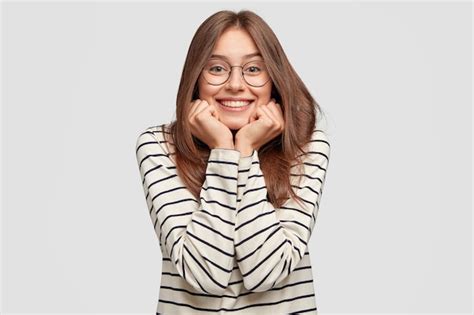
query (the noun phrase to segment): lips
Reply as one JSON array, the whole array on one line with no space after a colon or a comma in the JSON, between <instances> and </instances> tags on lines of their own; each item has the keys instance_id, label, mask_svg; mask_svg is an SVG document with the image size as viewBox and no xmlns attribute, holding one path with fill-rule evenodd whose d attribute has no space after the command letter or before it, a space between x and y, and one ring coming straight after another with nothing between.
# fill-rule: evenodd
<instances>
[{"instance_id":1,"label":"lips","mask_svg":"<svg viewBox=\"0 0 474 315\"><path fill-rule=\"evenodd\" d=\"M238 98L220 98L215 100L219 101L217 102L228 101L243 101L252 102L253 100L254 99Z\"/></svg>"},{"instance_id":2,"label":"lips","mask_svg":"<svg viewBox=\"0 0 474 315\"><path fill-rule=\"evenodd\" d=\"M253 100L249 99L240 99L240 101L244 101L248 103L247 104L242 106L226 106L221 102L230 101L229 99L216 99L218 104L223 110L233 112L239 112L244 111L251 107L251 106L254 102ZM234 101L236 100L231 100Z\"/></svg>"}]
</instances>

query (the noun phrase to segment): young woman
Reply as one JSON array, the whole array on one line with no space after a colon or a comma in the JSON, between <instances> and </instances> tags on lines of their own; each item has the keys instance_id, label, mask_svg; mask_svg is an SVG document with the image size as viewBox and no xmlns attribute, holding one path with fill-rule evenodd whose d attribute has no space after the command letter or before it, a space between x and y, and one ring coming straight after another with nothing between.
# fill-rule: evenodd
<instances>
[{"instance_id":1,"label":"young woman","mask_svg":"<svg viewBox=\"0 0 474 315\"><path fill-rule=\"evenodd\" d=\"M268 25L256 13L247 10L239 12L220 11L207 18L199 27L191 42L183 70L176 103L176 121L147 128L137 139L136 154L150 216L159 240L163 258L161 282L157 312L161 314L254 313L268 314L299 313L317 313L308 243L318 212L330 154L330 147L326 133L316 126L318 105L290 64L277 38Z\"/></svg>"}]
</instances>

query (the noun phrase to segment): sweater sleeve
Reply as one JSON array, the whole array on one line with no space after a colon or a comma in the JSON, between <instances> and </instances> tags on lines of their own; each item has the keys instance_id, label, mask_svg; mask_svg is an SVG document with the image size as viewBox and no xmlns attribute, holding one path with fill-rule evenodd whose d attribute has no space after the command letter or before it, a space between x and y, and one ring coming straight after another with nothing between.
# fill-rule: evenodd
<instances>
[{"instance_id":1,"label":"sweater sleeve","mask_svg":"<svg viewBox=\"0 0 474 315\"><path fill-rule=\"evenodd\" d=\"M241 158L239 162L239 183L237 199L237 212L234 242L237 262L242 274L245 288L251 291L260 292L269 290L286 278L296 267L305 253L316 219L320 203L330 155L330 147L326 134L322 131L316 129L313 133L312 139L304 156L302 165L293 165L291 169L291 181L297 195L302 198L303 207L292 198L288 199L280 208L275 209L271 203L267 201L267 190L259 162L258 151L254 150L251 156ZM304 171L296 171L302 166Z\"/></svg>"},{"instance_id":2,"label":"sweater sleeve","mask_svg":"<svg viewBox=\"0 0 474 315\"><path fill-rule=\"evenodd\" d=\"M138 136L136 143L136 156L150 216L160 243L160 247L164 257L170 258L180 276L188 282L198 292L210 294L222 294L228 285L233 267L234 251L234 227L236 215L236 201L238 162L241 154L237 150L218 148L211 150L207 164L205 179L200 192L200 201L196 199L184 185L170 161L167 151L158 142L155 134L148 129Z\"/></svg>"}]
</instances>

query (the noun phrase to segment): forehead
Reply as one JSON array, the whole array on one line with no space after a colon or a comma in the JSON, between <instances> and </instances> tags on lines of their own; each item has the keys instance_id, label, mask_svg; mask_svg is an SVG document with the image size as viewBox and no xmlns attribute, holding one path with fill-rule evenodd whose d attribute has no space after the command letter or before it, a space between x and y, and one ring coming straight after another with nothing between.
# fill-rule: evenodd
<instances>
[{"instance_id":1,"label":"forehead","mask_svg":"<svg viewBox=\"0 0 474 315\"><path fill-rule=\"evenodd\" d=\"M250 35L244 30L232 28L223 32L216 42L215 46L212 53L211 57L216 58L220 58L229 61L233 61L237 62L242 61L249 58L260 55L257 47L254 41Z\"/></svg>"}]
</instances>

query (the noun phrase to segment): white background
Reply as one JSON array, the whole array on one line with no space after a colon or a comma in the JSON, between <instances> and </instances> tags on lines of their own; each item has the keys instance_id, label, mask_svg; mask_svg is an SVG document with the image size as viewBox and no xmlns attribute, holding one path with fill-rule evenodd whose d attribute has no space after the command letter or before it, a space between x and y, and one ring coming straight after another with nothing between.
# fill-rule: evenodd
<instances>
[{"instance_id":1,"label":"white background","mask_svg":"<svg viewBox=\"0 0 474 315\"><path fill-rule=\"evenodd\" d=\"M392 312L461 312L470 313L472 293L471 135L472 12L470 3L351 2L279 3L170 3L146 2L58 3L25 3L3 2L2 19L2 275L2 313L24 312L154 313L157 304L161 270L161 254L146 205L134 151L136 138L145 128L174 120L177 88L189 44L198 26L210 15L222 9L251 9L264 18L276 33L290 61L324 111L332 149L323 198L310 246L319 313Z\"/></svg>"}]
</instances>

